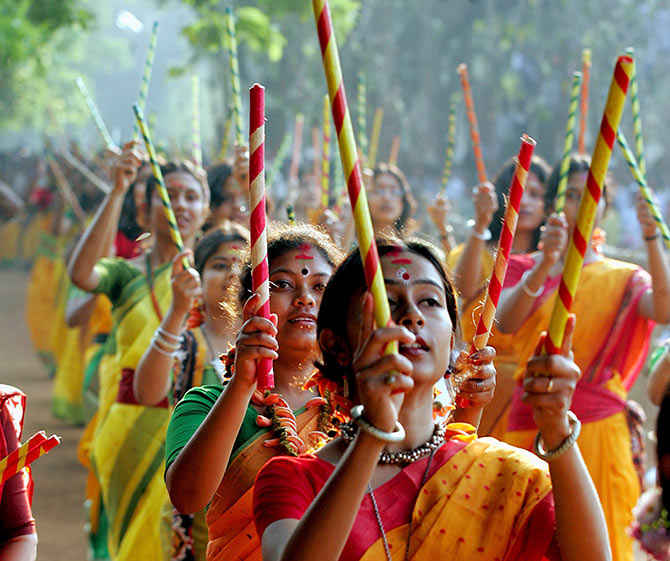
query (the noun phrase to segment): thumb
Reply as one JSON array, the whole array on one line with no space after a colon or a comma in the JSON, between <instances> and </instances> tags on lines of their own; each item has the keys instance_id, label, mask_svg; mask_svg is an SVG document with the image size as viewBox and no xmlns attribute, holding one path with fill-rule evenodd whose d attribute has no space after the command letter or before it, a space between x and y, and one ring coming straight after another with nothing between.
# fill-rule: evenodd
<instances>
[{"instance_id":1,"label":"thumb","mask_svg":"<svg viewBox=\"0 0 670 561\"><path fill-rule=\"evenodd\" d=\"M568 317L565 328L563 342L561 349L561 355L566 357L570 356L572 349L572 344L576 323L576 318L575 314L570 314Z\"/></svg>"}]
</instances>

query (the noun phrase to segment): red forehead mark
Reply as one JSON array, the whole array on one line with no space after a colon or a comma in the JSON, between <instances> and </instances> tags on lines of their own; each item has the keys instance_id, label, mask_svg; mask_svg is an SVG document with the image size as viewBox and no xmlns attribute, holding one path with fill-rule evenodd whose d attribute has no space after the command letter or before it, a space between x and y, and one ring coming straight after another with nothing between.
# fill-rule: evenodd
<instances>
[{"instance_id":1,"label":"red forehead mark","mask_svg":"<svg viewBox=\"0 0 670 561\"><path fill-rule=\"evenodd\" d=\"M391 261L392 264L407 265L412 264L411 259L404 257L398 257L403 252L403 248L399 246L396 246L387 253L395 258Z\"/></svg>"},{"instance_id":2,"label":"red forehead mark","mask_svg":"<svg viewBox=\"0 0 670 561\"><path fill-rule=\"evenodd\" d=\"M308 253L313 248L309 244L303 243L297 248L302 252L295 256L295 260L312 260L315 258Z\"/></svg>"}]
</instances>

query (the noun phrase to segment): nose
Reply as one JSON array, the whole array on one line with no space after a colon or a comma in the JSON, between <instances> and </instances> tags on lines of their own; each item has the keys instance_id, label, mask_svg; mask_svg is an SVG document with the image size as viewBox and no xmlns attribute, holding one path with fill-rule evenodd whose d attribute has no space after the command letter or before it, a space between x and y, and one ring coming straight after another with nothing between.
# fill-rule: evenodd
<instances>
[{"instance_id":1,"label":"nose","mask_svg":"<svg viewBox=\"0 0 670 561\"><path fill-rule=\"evenodd\" d=\"M298 289L298 292L294 300L295 307L312 307L316 306L316 300L312 291L306 286Z\"/></svg>"},{"instance_id":2,"label":"nose","mask_svg":"<svg viewBox=\"0 0 670 561\"><path fill-rule=\"evenodd\" d=\"M420 311L414 303L410 303L403 308L400 319L396 322L411 331L412 328L421 327L424 325L424 319Z\"/></svg>"},{"instance_id":3,"label":"nose","mask_svg":"<svg viewBox=\"0 0 670 561\"><path fill-rule=\"evenodd\" d=\"M186 200L184 195L181 193L171 199L171 203L174 209L184 209L186 206Z\"/></svg>"}]
</instances>

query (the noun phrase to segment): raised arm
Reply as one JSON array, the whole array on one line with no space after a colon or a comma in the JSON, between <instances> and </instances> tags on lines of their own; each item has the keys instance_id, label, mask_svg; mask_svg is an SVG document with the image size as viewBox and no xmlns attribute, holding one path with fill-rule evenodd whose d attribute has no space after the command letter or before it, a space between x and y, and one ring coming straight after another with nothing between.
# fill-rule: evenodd
<instances>
[{"instance_id":1,"label":"raised arm","mask_svg":"<svg viewBox=\"0 0 670 561\"><path fill-rule=\"evenodd\" d=\"M670 270L662 237L653 218L639 192L636 201L636 208L647 250L649 271L652 281L652 288L641 297L638 310L641 316L663 324L670 323Z\"/></svg>"},{"instance_id":2,"label":"raised arm","mask_svg":"<svg viewBox=\"0 0 670 561\"><path fill-rule=\"evenodd\" d=\"M261 317L252 315L258 306L259 296L253 295L244 306L244 322L236 341L236 355L234 375L208 415L168 469L166 475L166 482L171 501L180 512L191 513L199 511L209 503L225 474L233 447L243 421L253 393L256 388L256 360L262 358L278 359L275 318L271 321Z\"/></svg>"},{"instance_id":3,"label":"raised arm","mask_svg":"<svg viewBox=\"0 0 670 561\"><path fill-rule=\"evenodd\" d=\"M481 258L482 252L486 247L486 234L489 225L498 207L498 203L494 186L489 182L478 185L473 191L473 196L475 212L475 221L459 261L454 270L454 283L459 294L463 301L467 302L475 296L481 287Z\"/></svg>"},{"instance_id":4,"label":"raised arm","mask_svg":"<svg viewBox=\"0 0 670 561\"><path fill-rule=\"evenodd\" d=\"M171 279L173 297L170 307L157 330L151 343L140 360L133 381L133 389L136 400L141 404L151 406L158 405L168 394L171 382L170 375L174 366L174 358L173 354L179 346L186 319L197 298L201 295L200 279L196 270L191 268L184 269L183 262L184 257L188 258L193 254L189 249L174 257Z\"/></svg>"},{"instance_id":5,"label":"raised arm","mask_svg":"<svg viewBox=\"0 0 670 561\"><path fill-rule=\"evenodd\" d=\"M287 519L274 522L263 532L262 540L263 560L268 561L338 561L344 547L385 443L360 430L358 435L349 447L332 475L299 522ZM366 420L383 431L392 432L397 422L401 399L399 395L393 395L394 391L405 391L413 386L411 375L413 367L408 359L399 354L383 355L383 350L389 342L395 340L407 343L414 341L414 336L401 326L373 330L372 297L366 293L363 325L359 339L363 344L356 353L353 367L356 372L358 395L363 406ZM392 386L384 382L388 372L397 372L396 381Z\"/></svg>"},{"instance_id":6,"label":"raised arm","mask_svg":"<svg viewBox=\"0 0 670 561\"><path fill-rule=\"evenodd\" d=\"M79 241L69 262L68 271L73 283L80 288L89 292L96 289L100 279L93 267L103 257L107 255L110 240L115 236L125 193L137 176L137 171L142 162L142 156L137 148L137 142L130 142L125 145L122 153L117 160L113 171L114 185L110 193L106 195L92 222Z\"/></svg>"},{"instance_id":7,"label":"raised arm","mask_svg":"<svg viewBox=\"0 0 670 561\"><path fill-rule=\"evenodd\" d=\"M612 558L605 519L595 487L588 472L576 442L567 451L548 461L555 504L556 536L563 561L608 561ZM541 436L542 445L545 451L554 451L570 436L575 427L571 425L567 414L580 373L579 367L572 361L571 345L575 322L574 316L569 317L561 355L535 356L529 361L523 383L524 392L523 401L533 408L533 415ZM542 340L538 346L538 355L542 345Z\"/></svg>"},{"instance_id":8,"label":"raised arm","mask_svg":"<svg viewBox=\"0 0 670 561\"><path fill-rule=\"evenodd\" d=\"M650 401L656 406L660 406L664 396L670 386L670 347L666 344L662 355L656 362L650 373L647 390Z\"/></svg>"},{"instance_id":9,"label":"raised arm","mask_svg":"<svg viewBox=\"0 0 670 561\"><path fill-rule=\"evenodd\" d=\"M514 287L506 289L502 291L496 315L498 329L504 333L514 333L520 328L529 316L536 298L541 295L543 286L551 270L559 260L567 245L568 237L567 223L564 216L554 214L547 219L539 245L541 252L537 262Z\"/></svg>"},{"instance_id":10,"label":"raised arm","mask_svg":"<svg viewBox=\"0 0 670 561\"><path fill-rule=\"evenodd\" d=\"M453 233L453 228L449 223L448 217L452 209L449 200L441 194L438 194L434 204L428 205L427 210L438 232L440 242L445 255L448 255L456 245Z\"/></svg>"}]
</instances>

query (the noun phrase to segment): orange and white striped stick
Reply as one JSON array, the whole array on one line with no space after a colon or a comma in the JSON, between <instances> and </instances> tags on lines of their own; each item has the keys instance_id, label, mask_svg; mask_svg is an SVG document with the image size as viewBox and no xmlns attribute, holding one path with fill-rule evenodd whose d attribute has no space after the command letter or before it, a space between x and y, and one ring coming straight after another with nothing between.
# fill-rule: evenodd
<instances>
[{"instance_id":1,"label":"orange and white striped stick","mask_svg":"<svg viewBox=\"0 0 670 561\"><path fill-rule=\"evenodd\" d=\"M488 286L487 294L477 326L472 346L471 352L482 349L487 344L494 321L497 306L502 289L512 246L517 226L520 204L525 187L533 153L536 142L525 133L521 139L521 145L517 160L515 173L510 187L506 210L494 266Z\"/></svg>"},{"instance_id":2,"label":"orange and white striped stick","mask_svg":"<svg viewBox=\"0 0 670 561\"><path fill-rule=\"evenodd\" d=\"M269 268L267 254L267 223L265 189L265 161L264 157L265 139L265 91L264 87L256 83L250 89L249 149L250 153L249 172L250 228L252 290L260 295L260 302L257 312L261 317L270 318L269 284ZM274 379L271 359L260 359L257 364L257 387L261 390L274 387Z\"/></svg>"},{"instance_id":3,"label":"orange and white striped stick","mask_svg":"<svg viewBox=\"0 0 670 561\"><path fill-rule=\"evenodd\" d=\"M325 74L330 98L342 165L348 190L356 232L367 284L374 299L375 318L377 326L385 326L389 324L391 316L371 219L361 173L360 164L350 114L347 103L336 41L327 0L312 0L313 7ZM386 347L386 353L398 352L397 342L393 342Z\"/></svg>"},{"instance_id":4,"label":"orange and white striped stick","mask_svg":"<svg viewBox=\"0 0 670 561\"><path fill-rule=\"evenodd\" d=\"M548 354L557 354L562 347L565 327L578 285L585 254L591 237L598 205L602 194L602 190L623 110L625 99L633 69L633 60L630 56L625 55L619 57L616 63L598 136L594 150L585 188L581 200L576 223L569 244L563 271L550 321L545 347Z\"/></svg>"},{"instance_id":5,"label":"orange and white striped stick","mask_svg":"<svg viewBox=\"0 0 670 561\"><path fill-rule=\"evenodd\" d=\"M474 106L467 68L467 64L463 63L459 65L457 70L461 81L469 124L478 177L479 184L487 181L487 176L482 151L477 119Z\"/></svg>"},{"instance_id":6,"label":"orange and white striped stick","mask_svg":"<svg viewBox=\"0 0 670 561\"><path fill-rule=\"evenodd\" d=\"M17 474L24 468L29 465L39 457L47 453L61 442L60 438L56 435L47 438L44 431L39 431L23 444L0 461L0 485L4 484L7 480Z\"/></svg>"}]
</instances>

